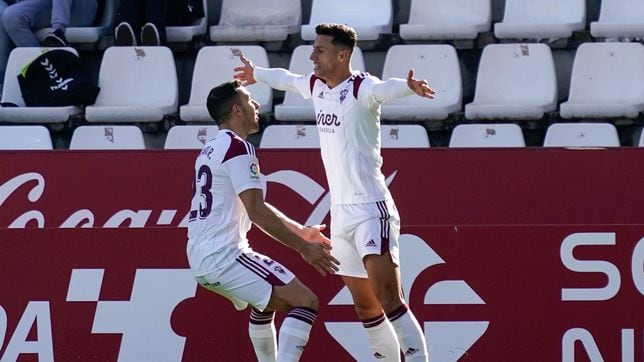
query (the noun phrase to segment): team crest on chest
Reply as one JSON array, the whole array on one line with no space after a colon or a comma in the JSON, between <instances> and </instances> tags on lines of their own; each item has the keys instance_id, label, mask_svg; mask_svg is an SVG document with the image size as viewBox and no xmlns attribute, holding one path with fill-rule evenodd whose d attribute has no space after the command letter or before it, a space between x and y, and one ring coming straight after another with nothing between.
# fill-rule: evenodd
<instances>
[{"instance_id":1,"label":"team crest on chest","mask_svg":"<svg viewBox=\"0 0 644 362\"><path fill-rule=\"evenodd\" d=\"M339 99L341 104L344 100L345 100L348 93L348 89L346 88L344 89L340 92L340 97Z\"/></svg>"}]
</instances>

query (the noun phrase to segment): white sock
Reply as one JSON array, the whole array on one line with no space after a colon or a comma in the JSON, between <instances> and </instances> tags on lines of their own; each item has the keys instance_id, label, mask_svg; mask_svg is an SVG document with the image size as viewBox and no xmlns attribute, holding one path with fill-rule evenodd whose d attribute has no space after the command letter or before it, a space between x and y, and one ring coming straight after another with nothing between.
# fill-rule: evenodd
<instances>
[{"instance_id":1,"label":"white sock","mask_svg":"<svg viewBox=\"0 0 644 362\"><path fill-rule=\"evenodd\" d=\"M406 304L387 314L387 316L392 324L396 334L406 361L428 361L428 355L426 341L422 330L416 318Z\"/></svg>"},{"instance_id":2,"label":"white sock","mask_svg":"<svg viewBox=\"0 0 644 362\"><path fill-rule=\"evenodd\" d=\"M280 328L279 335L279 344L277 358L277 362L295 362L299 360L308 341L311 328L317 316L317 312L311 308L301 307L295 307L290 309L283 322Z\"/></svg>"},{"instance_id":3,"label":"white sock","mask_svg":"<svg viewBox=\"0 0 644 362\"><path fill-rule=\"evenodd\" d=\"M258 362L275 362L276 360L277 343L275 326L273 320L275 314L273 311L269 312L261 312L254 308L250 312L249 329L249 334Z\"/></svg>"},{"instance_id":4,"label":"white sock","mask_svg":"<svg viewBox=\"0 0 644 362\"><path fill-rule=\"evenodd\" d=\"M400 361L400 349L398 341L396 338L393 326L383 313L382 315L371 319L362 321L365 330L367 334L370 346L373 354L376 360L385 362L392 361L396 362Z\"/></svg>"}]
</instances>

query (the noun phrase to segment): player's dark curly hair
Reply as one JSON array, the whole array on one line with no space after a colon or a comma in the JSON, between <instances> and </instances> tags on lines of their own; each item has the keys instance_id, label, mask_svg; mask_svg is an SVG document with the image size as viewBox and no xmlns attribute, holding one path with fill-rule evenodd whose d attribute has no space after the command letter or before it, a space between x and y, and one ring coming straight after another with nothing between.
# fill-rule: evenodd
<instances>
[{"instance_id":1,"label":"player's dark curly hair","mask_svg":"<svg viewBox=\"0 0 644 362\"><path fill-rule=\"evenodd\" d=\"M326 35L332 37L332 44L337 45L348 47L351 51L356 45L358 40L356 31L352 28L348 26L343 24L331 23L322 23L317 25L315 29L317 35Z\"/></svg>"},{"instance_id":2,"label":"player's dark curly hair","mask_svg":"<svg viewBox=\"0 0 644 362\"><path fill-rule=\"evenodd\" d=\"M209 92L206 103L209 114L216 123L218 125L222 124L226 120L227 120L230 114L232 106L235 102L235 99L237 95L237 89L241 87L241 80L235 79L221 84L215 87Z\"/></svg>"}]
</instances>

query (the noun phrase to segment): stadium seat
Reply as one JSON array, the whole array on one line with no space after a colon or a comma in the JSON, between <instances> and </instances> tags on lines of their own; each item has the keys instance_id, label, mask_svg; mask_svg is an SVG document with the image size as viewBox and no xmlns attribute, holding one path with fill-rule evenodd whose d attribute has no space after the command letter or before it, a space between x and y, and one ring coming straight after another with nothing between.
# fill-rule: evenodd
<instances>
[{"instance_id":1,"label":"stadium seat","mask_svg":"<svg viewBox=\"0 0 644 362\"><path fill-rule=\"evenodd\" d=\"M145 144L142 132L138 127L131 125L123 125L93 126L79 126L73 132L69 148L76 150L80 149L91 150L118 149L118 150L133 149L145 149Z\"/></svg>"},{"instance_id":2,"label":"stadium seat","mask_svg":"<svg viewBox=\"0 0 644 362\"><path fill-rule=\"evenodd\" d=\"M201 149L207 141L215 137L218 131L218 127L214 125L210 126L178 125L170 128L167 134L165 142L164 149Z\"/></svg>"},{"instance_id":3,"label":"stadium seat","mask_svg":"<svg viewBox=\"0 0 644 362\"><path fill-rule=\"evenodd\" d=\"M0 150L49 150L53 149L51 137L47 128L43 126L31 125L20 125L14 126L8 125L0 126Z\"/></svg>"},{"instance_id":4,"label":"stadium seat","mask_svg":"<svg viewBox=\"0 0 644 362\"><path fill-rule=\"evenodd\" d=\"M590 27L591 35L596 38L635 38L640 39L644 38L644 3L640 0L602 0L599 17L598 21L591 22Z\"/></svg>"},{"instance_id":5,"label":"stadium seat","mask_svg":"<svg viewBox=\"0 0 644 362\"><path fill-rule=\"evenodd\" d=\"M380 128L381 132L381 148L430 148L430 143L427 133L424 127L420 125L409 124L397 125L381 124Z\"/></svg>"},{"instance_id":6,"label":"stadium seat","mask_svg":"<svg viewBox=\"0 0 644 362\"><path fill-rule=\"evenodd\" d=\"M89 44L94 43L98 43L101 38L113 34L113 25L116 13L117 1L119 0L104 0L104 6L97 20L92 26L80 27L67 27L65 31L65 36L69 42L74 44L79 43L85 43ZM39 29L36 33L37 38L42 42L47 34L51 32L51 27Z\"/></svg>"},{"instance_id":7,"label":"stadium seat","mask_svg":"<svg viewBox=\"0 0 644 362\"><path fill-rule=\"evenodd\" d=\"M619 147L620 145L618 134L614 125L610 123L554 123L547 128L543 146L546 147Z\"/></svg>"},{"instance_id":8,"label":"stadium seat","mask_svg":"<svg viewBox=\"0 0 644 362\"><path fill-rule=\"evenodd\" d=\"M488 147L525 147L525 141L522 130L517 124L504 123L502 124L462 124L458 125L453 129L449 143L449 147L481 148Z\"/></svg>"},{"instance_id":9,"label":"stadium seat","mask_svg":"<svg viewBox=\"0 0 644 362\"><path fill-rule=\"evenodd\" d=\"M0 121L16 123L59 123L66 122L70 116L82 113L81 107L75 106L47 107L27 107L23 99L17 76L21 73L22 69L42 53L49 50L49 48L29 47L17 47L12 50L10 54L5 72L4 85L2 92L2 103L14 104L18 107L13 107L5 106L0 109ZM76 54L78 54L76 50L72 48L61 48Z\"/></svg>"},{"instance_id":10,"label":"stadium seat","mask_svg":"<svg viewBox=\"0 0 644 362\"><path fill-rule=\"evenodd\" d=\"M543 39L554 40L571 37L573 32L585 29L586 19L586 0L506 0L503 21L495 24L494 33L497 38L504 39Z\"/></svg>"},{"instance_id":11,"label":"stadium seat","mask_svg":"<svg viewBox=\"0 0 644 362\"><path fill-rule=\"evenodd\" d=\"M166 26L166 34L168 43L185 42L191 42L195 36L205 35L207 32L208 20L207 16L208 10L207 0L203 0L203 5L205 16L195 21L193 24L184 26Z\"/></svg>"},{"instance_id":12,"label":"stadium seat","mask_svg":"<svg viewBox=\"0 0 644 362\"><path fill-rule=\"evenodd\" d=\"M295 34L300 31L302 14L301 6L301 0L222 0L220 19L218 25L210 26L210 40L232 42L283 41L287 39L290 34Z\"/></svg>"},{"instance_id":13,"label":"stadium seat","mask_svg":"<svg viewBox=\"0 0 644 362\"><path fill-rule=\"evenodd\" d=\"M551 50L546 44L532 43L530 44L491 44L485 47L481 55L475 88L475 94L473 102L465 106L465 115L467 119L514 119L519 120L540 119L544 117L544 113L556 110L557 104L557 82L554 62Z\"/></svg>"},{"instance_id":14,"label":"stadium seat","mask_svg":"<svg viewBox=\"0 0 644 362\"><path fill-rule=\"evenodd\" d=\"M262 67L269 67L267 52L263 47L255 45L247 45L245 46L207 46L200 49L195 62L189 99L189 103L180 107L180 118L187 122L213 122L206 107L206 99L211 89L221 83L233 79L234 67L243 65L237 56L233 55L231 49L239 49L256 65ZM273 91L268 85L259 82L248 87L249 91L254 99L260 104L260 114L272 111L272 103Z\"/></svg>"},{"instance_id":15,"label":"stadium seat","mask_svg":"<svg viewBox=\"0 0 644 362\"><path fill-rule=\"evenodd\" d=\"M483 49L476 79L476 86L473 102L465 105L465 118L470 119L514 119L518 120L541 119L545 113L556 110L557 106L557 79L551 49L545 44L531 43L533 44L490 44Z\"/></svg>"},{"instance_id":16,"label":"stadium seat","mask_svg":"<svg viewBox=\"0 0 644 362\"><path fill-rule=\"evenodd\" d=\"M644 128L640 129L640 135L638 141L636 145L639 147L644 147Z\"/></svg>"},{"instance_id":17,"label":"stadium seat","mask_svg":"<svg viewBox=\"0 0 644 362\"><path fill-rule=\"evenodd\" d=\"M400 24L400 37L405 40L440 40L473 39L477 38L480 32L486 32L490 30L492 13L490 0L411 0L410 18L408 24Z\"/></svg>"},{"instance_id":18,"label":"stadium seat","mask_svg":"<svg viewBox=\"0 0 644 362\"><path fill-rule=\"evenodd\" d=\"M120 47L113 46L105 50L99 71L98 84L101 89L94 105L86 107L85 116L88 122L155 122L162 121L166 115L176 114L178 105L178 84L176 70L173 55L169 48L162 46L140 47Z\"/></svg>"},{"instance_id":19,"label":"stadium seat","mask_svg":"<svg viewBox=\"0 0 644 362\"><path fill-rule=\"evenodd\" d=\"M462 111L462 83L459 60L456 51L452 45L435 45L397 45L389 48L384 63L382 80L386 80L393 77L406 79L409 69L414 69L416 79L426 79L437 94L432 100L414 95L400 98L382 104L382 119L402 121L409 120L426 120L430 119L439 120L446 119L451 113Z\"/></svg>"},{"instance_id":20,"label":"stadium seat","mask_svg":"<svg viewBox=\"0 0 644 362\"><path fill-rule=\"evenodd\" d=\"M312 99L305 99L297 93L293 92L285 92L283 103L275 106L275 119L282 121L314 121L315 115ZM289 71L296 74L307 74L313 72L313 64L309 57L313 48L309 45L300 45L294 49L290 60ZM362 71L366 70L362 52L359 47L355 47L352 55L351 66L353 70Z\"/></svg>"},{"instance_id":21,"label":"stadium seat","mask_svg":"<svg viewBox=\"0 0 644 362\"><path fill-rule=\"evenodd\" d=\"M306 41L312 41L316 38L315 28L317 24L327 22L346 24L354 28L360 41L373 41L378 39L381 33L387 34L392 33L393 13L391 0L312 0L310 20L309 24L302 25L301 32L302 39Z\"/></svg>"},{"instance_id":22,"label":"stadium seat","mask_svg":"<svg viewBox=\"0 0 644 362\"><path fill-rule=\"evenodd\" d=\"M262 148L288 149L293 148L305 148L307 149L320 147L319 136L317 126L313 125L270 125L264 129L260 142L259 147Z\"/></svg>"},{"instance_id":23,"label":"stadium seat","mask_svg":"<svg viewBox=\"0 0 644 362\"><path fill-rule=\"evenodd\" d=\"M640 112L644 110L644 51L644 45L637 43L584 43L577 50L572 69L568 100L560 105L560 114L562 118L590 118L623 117L636 118Z\"/></svg>"}]
</instances>

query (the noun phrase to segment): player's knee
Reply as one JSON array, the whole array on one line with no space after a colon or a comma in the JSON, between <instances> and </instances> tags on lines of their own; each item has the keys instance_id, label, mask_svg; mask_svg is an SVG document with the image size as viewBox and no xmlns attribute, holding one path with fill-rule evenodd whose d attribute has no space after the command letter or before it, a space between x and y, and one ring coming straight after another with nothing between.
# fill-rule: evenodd
<instances>
[{"instance_id":1,"label":"player's knee","mask_svg":"<svg viewBox=\"0 0 644 362\"><path fill-rule=\"evenodd\" d=\"M301 297L300 297L298 302L299 302L297 306L310 308L315 310L317 311L319 307L319 301L318 297L314 293L309 290L305 293L302 293Z\"/></svg>"}]
</instances>

